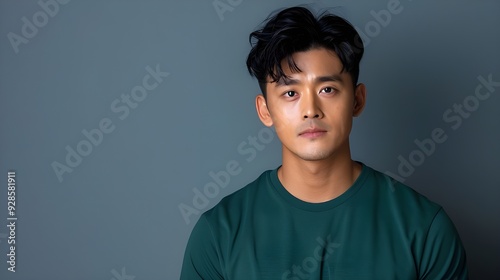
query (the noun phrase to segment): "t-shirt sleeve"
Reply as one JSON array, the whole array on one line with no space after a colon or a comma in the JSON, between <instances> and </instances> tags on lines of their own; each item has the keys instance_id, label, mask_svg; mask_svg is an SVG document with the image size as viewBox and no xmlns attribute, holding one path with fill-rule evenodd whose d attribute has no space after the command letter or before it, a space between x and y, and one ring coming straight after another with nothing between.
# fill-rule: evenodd
<instances>
[{"instance_id":1,"label":"t-shirt sleeve","mask_svg":"<svg viewBox=\"0 0 500 280\"><path fill-rule=\"evenodd\" d=\"M217 245L209 223L204 215L202 215L193 229L186 248L181 273L180 280L195 280L199 279L208 280L224 280L220 263L220 252Z\"/></svg>"},{"instance_id":2,"label":"t-shirt sleeve","mask_svg":"<svg viewBox=\"0 0 500 280\"><path fill-rule=\"evenodd\" d=\"M468 279L468 271L466 265L466 254L459 236L453 223L443 209L441 208L436 215L428 231L423 251L419 273L419 279L442 279L457 280Z\"/></svg>"}]
</instances>

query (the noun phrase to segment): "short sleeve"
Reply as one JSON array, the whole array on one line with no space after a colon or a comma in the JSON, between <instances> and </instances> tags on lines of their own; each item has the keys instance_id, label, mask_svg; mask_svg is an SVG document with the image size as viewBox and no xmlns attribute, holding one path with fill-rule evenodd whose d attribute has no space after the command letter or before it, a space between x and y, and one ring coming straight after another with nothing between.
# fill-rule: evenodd
<instances>
[{"instance_id":1,"label":"short sleeve","mask_svg":"<svg viewBox=\"0 0 500 280\"><path fill-rule=\"evenodd\" d=\"M208 280L224 280L220 263L220 252L219 250L209 223L204 215L202 215L193 229L186 248L181 273L180 280L195 280L199 279Z\"/></svg>"},{"instance_id":2,"label":"short sleeve","mask_svg":"<svg viewBox=\"0 0 500 280\"><path fill-rule=\"evenodd\" d=\"M459 236L453 223L443 209L441 208L436 215L428 231L420 264L419 275L419 279L444 279L457 280L468 279L468 271L466 265L466 254Z\"/></svg>"}]
</instances>

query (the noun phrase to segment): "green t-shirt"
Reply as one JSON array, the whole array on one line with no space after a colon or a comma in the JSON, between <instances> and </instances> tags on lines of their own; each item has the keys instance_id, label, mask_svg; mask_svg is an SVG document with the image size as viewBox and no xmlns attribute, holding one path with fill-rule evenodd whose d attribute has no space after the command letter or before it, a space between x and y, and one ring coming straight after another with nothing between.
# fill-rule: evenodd
<instances>
[{"instance_id":1,"label":"green t-shirt","mask_svg":"<svg viewBox=\"0 0 500 280\"><path fill-rule=\"evenodd\" d=\"M455 227L443 209L408 187L363 164L361 174L350 188L339 197L323 203L309 203L298 199L289 193L280 182L277 175L277 169L265 171L258 179L225 198L214 207L203 214L193 229L186 250L181 275L181 280L212 279L241 280L290 279L454 279L468 279L465 252Z\"/></svg>"}]
</instances>

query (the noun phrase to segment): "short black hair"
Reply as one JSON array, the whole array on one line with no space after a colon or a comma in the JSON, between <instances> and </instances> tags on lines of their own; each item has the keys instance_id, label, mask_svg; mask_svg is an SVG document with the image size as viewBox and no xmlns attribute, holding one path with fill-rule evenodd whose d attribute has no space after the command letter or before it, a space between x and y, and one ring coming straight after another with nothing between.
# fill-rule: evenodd
<instances>
[{"instance_id":1,"label":"short black hair","mask_svg":"<svg viewBox=\"0 0 500 280\"><path fill-rule=\"evenodd\" d=\"M343 71L347 71L351 76L354 86L357 84L359 73L359 66L364 50L363 42L354 27L345 19L336 15L324 12L315 17L309 9L299 6L285 9L271 14L264 22L264 26L250 34L249 40L252 47L246 62L250 75L257 78L262 93L266 96L266 90L267 77L271 78L272 83L288 77L284 74L281 64L285 58L291 71L299 72L301 71L292 59L294 53L321 47L335 52L342 63Z\"/></svg>"}]
</instances>

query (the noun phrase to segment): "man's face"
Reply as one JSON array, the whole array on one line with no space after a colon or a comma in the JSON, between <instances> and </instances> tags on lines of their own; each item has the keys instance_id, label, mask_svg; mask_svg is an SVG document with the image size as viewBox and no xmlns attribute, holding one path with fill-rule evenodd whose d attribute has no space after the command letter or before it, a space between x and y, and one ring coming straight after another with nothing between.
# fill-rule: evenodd
<instances>
[{"instance_id":1,"label":"man's face","mask_svg":"<svg viewBox=\"0 0 500 280\"><path fill-rule=\"evenodd\" d=\"M352 125L352 118L360 113L364 105L365 95L364 85L360 84L355 89L351 77L347 72L342 72L342 63L334 52L321 48L316 48L308 51L295 53L293 58L301 72L294 73L289 69L288 64L283 63L283 71L290 78L267 84L267 100L261 95L257 97L256 103L259 116L264 124L268 126L274 125L283 146L283 153L289 153L304 160L311 161L322 160L349 153L349 136Z\"/></svg>"}]
</instances>

